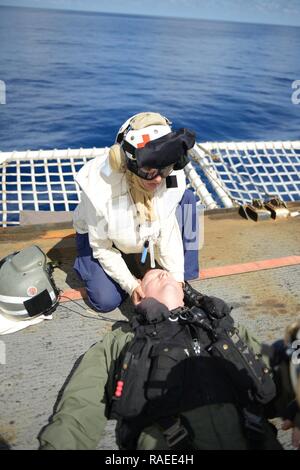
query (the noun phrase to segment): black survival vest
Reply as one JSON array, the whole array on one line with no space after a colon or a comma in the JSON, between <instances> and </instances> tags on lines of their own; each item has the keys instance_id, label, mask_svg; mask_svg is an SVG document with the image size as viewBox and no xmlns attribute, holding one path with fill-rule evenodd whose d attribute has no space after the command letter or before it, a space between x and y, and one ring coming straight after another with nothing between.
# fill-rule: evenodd
<instances>
[{"instance_id":1,"label":"black survival vest","mask_svg":"<svg viewBox=\"0 0 300 470\"><path fill-rule=\"evenodd\" d=\"M136 308L131 324L134 334L133 339L126 345L120 358L111 405L110 416L118 420L117 429L118 446L122 449L136 449L138 437L144 428L154 423L160 424L170 449L192 449L192 434L180 413L208 404L219 403L233 403L240 409L245 429L250 440L258 442L263 439L262 406L274 399L276 388L269 371L259 355L255 354L241 339L230 314L230 308L220 299L205 296L202 306L183 307L170 312L166 306L151 298L143 300Z\"/></svg>"}]
</instances>

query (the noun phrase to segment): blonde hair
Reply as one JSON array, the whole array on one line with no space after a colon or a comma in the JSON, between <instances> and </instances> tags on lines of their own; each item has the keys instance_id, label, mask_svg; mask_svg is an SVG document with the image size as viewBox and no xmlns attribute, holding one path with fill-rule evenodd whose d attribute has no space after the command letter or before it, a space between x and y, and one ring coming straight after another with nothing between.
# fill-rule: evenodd
<instances>
[{"instance_id":1,"label":"blonde hair","mask_svg":"<svg viewBox=\"0 0 300 470\"><path fill-rule=\"evenodd\" d=\"M110 147L109 152L109 163L112 170L117 172L126 173L126 179L129 191L136 206L137 211L141 222L150 221L156 220L152 202L153 194L151 191L146 190L143 186L140 178L129 170L127 170L125 153L122 148L119 144L115 144Z\"/></svg>"},{"instance_id":2,"label":"blonde hair","mask_svg":"<svg viewBox=\"0 0 300 470\"><path fill-rule=\"evenodd\" d=\"M153 205L153 192L145 189L139 177L127 169L125 153L121 145L116 143L110 147L108 156L109 160L109 164L112 170L118 172L125 173L129 191L136 206L140 221L142 222L149 221L151 222L157 219L156 217ZM134 116L125 123L122 127L128 123L134 130L145 128L154 124L166 126L172 124L169 120L158 113L147 112L149 113L140 113Z\"/></svg>"},{"instance_id":3,"label":"blonde hair","mask_svg":"<svg viewBox=\"0 0 300 470\"><path fill-rule=\"evenodd\" d=\"M109 152L109 156L108 156L111 169L118 172L124 172L125 174L126 168L126 160L125 155L123 150L119 144L115 144L110 147Z\"/></svg>"},{"instance_id":4,"label":"blonde hair","mask_svg":"<svg viewBox=\"0 0 300 470\"><path fill-rule=\"evenodd\" d=\"M139 215L139 218L142 223L148 221L152 222L152 221L156 220L156 217L153 205L153 191L148 190L143 187L141 179L131 171L127 170L126 173L126 177L129 190L133 200L136 206L137 211Z\"/></svg>"}]
</instances>

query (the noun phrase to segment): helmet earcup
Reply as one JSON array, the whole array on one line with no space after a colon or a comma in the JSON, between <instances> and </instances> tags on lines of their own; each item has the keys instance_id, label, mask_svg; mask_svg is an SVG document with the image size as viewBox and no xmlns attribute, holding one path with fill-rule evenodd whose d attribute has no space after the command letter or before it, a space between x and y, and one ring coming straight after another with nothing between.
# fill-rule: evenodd
<instances>
[{"instance_id":1,"label":"helmet earcup","mask_svg":"<svg viewBox=\"0 0 300 470\"><path fill-rule=\"evenodd\" d=\"M110 147L109 152L109 163L112 170L120 172L124 172L126 168L126 159L124 151L120 144L115 144Z\"/></svg>"}]
</instances>

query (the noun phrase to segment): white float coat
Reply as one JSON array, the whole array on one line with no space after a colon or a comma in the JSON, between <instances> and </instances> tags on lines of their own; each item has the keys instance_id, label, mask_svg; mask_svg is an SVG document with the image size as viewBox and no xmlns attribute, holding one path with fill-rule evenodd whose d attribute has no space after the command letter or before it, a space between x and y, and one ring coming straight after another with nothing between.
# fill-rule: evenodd
<instances>
[{"instance_id":1,"label":"white float coat","mask_svg":"<svg viewBox=\"0 0 300 470\"><path fill-rule=\"evenodd\" d=\"M131 273L120 253L141 253L145 239L152 237L155 243L154 248L155 259L163 268L172 273L176 280L182 282L184 278L184 256L182 238L176 216L176 209L186 189L186 183L184 170L175 171L171 174L177 177L177 188L167 188L165 178L154 193L153 202L157 221L140 224L135 205L129 192L125 174L111 170L107 154L97 157L85 164L80 170L75 178L81 189L81 201L74 212L73 221L75 231L82 234L88 233L90 245L92 249L94 258L98 259L106 273L131 295L138 284L137 279Z\"/></svg>"}]
</instances>

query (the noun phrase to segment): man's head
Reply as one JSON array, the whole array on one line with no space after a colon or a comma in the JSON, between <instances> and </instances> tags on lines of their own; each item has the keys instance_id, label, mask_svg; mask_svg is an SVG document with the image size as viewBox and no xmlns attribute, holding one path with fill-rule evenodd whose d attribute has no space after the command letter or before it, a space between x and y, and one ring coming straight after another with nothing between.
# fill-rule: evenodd
<instances>
[{"instance_id":1,"label":"man's head","mask_svg":"<svg viewBox=\"0 0 300 470\"><path fill-rule=\"evenodd\" d=\"M184 297L183 289L181 283L177 282L172 275L168 272L164 270L160 269L153 269L148 271L145 275L142 280L142 288L144 293L146 297L152 297L159 301L167 306L169 310L177 308L184 305L183 299Z\"/></svg>"}]
</instances>

